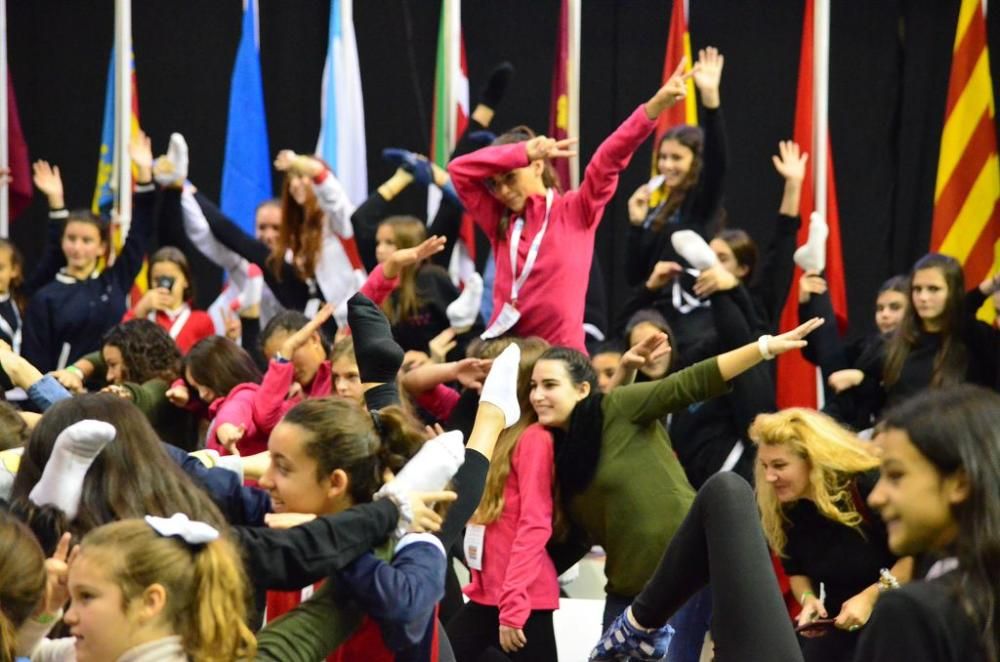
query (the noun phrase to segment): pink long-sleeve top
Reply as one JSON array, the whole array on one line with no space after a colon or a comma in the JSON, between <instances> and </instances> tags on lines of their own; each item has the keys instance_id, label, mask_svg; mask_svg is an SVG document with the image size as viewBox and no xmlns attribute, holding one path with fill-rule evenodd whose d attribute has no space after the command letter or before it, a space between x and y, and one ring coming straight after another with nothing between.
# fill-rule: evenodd
<instances>
[{"instance_id":1,"label":"pink long-sleeve top","mask_svg":"<svg viewBox=\"0 0 1000 662\"><path fill-rule=\"evenodd\" d=\"M383 265L379 263L368 276L365 282L361 287L359 291L373 301L376 305L380 306L383 302L399 284L399 277L389 279L384 274Z\"/></svg>"},{"instance_id":2,"label":"pink long-sleeve top","mask_svg":"<svg viewBox=\"0 0 1000 662\"><path fill-rule=\"evenodd\" d=\"M554 345L569 346L585 352L583 324L586 292L593 255L595 233L605 207L616 191L620 171L627 166L634 152L651 133L655 125L641 105L597 149L587 167L580 188L554 197L548 228L542 241L533 270L520 292L516 306L521 316L511 332L522 337L537 335ZM506 145L487 147L455 159L447 165L454 187L464 205L491 241L496 263L491 325L511 296L512 268L509 253L515 218L512 214L504 236L497 236L501 220L510 211L487 191L484 180L491 176L527 166L529 162L524 142ZM535 195L528 198L521 216L526 220L517 254L518 274L522 271L532 241L544 223L546 204L545 195Z\"/></svg>"},{"instance_id":3,"label":"pink long-sleeve top","mask_svg":"<svg viewBox=\"0 0 1000 662\"><path fill-rule=\"evenodd\" d=\"M330 361L322 361L311 383L304 388L305 395L287 396L294 381L294 365L290 362L280 362L271 360L254 400L255 422L262 429L266 429L268 434L278 424L285 413L305 398L315 398L329 396L333 391Z\"/></svg>"},{"instance_id":4,"label":"pink long-sleeve top","mask_svg":"<svg viewBox=\"0 0 1000 662\"><path fill-rule=\"evenodd\" d=\"M482 571L471 570L471 583L463 590L471 600L480 604L499 607L499 624L522 629L532 610L558 609L559 603L559 589L555 567L545 548L552 533L554 452L552 435L536 422L523 432L513 452L510 473L504 488L504 507L499 519L486 526L482 558Z\"/></svg>"},{"instance_id":5,"label":"pink long-sleeve top","mask_svg":"<svg viewBox=\"0 0 1000 662\"><path fill-rule=\"evenodd\" d=\"M227 423L237 426L244 426L245 431L237 446L241 455L251 455L267 450L267 444L271 428L264 427L257 413L258 409L256 401L260 393L260 385L255 383L244 383L236 386L226 396L215 399L207 408L211 421L207 436L206 447L225 455L229 452L219 441L216 433L220 425Z\"/></svg>"}]
</instances>

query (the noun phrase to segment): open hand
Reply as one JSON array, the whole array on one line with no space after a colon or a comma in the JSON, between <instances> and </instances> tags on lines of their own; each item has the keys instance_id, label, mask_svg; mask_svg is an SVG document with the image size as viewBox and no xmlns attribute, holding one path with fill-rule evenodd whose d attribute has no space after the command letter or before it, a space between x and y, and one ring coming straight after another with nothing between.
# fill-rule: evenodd
<instances>
[{"instance_id":1,"label":"open hand","mask_svg":"<svg viewBox=\"0 0 1000 662\"><path fill-rule=\"evenodd\" d=\"M720 104L719 92L724 61L724 57L715 47L708 47L699 51L698 62L692 73L694 82L702 98L703 105L708 108L717 108Z\"/></svg>"},{"instance_id":2,"label":"open hand","mask_svg":"<svg viewBox=\"0 0 1000 662\"><path fill-rule=\"evenodd\" d=\"M50 209L60 209L64 207L64 191L60 171L58 166L51 166L46 160L38 160L32 164L33 180L34 184L42 193L46 195Z\"/></svg>"},{"instance_id":3,"label":"open hand","mask_svg":"<svg viewBox=\"0 0 1000 662\"><path fill-rule=\"evenodd\" d=\"M416 246L410 248L398 249L389 256L383 266L383 274L388 280L397 277L403 268L417 263L430 257L444 250L447 240L444 236L433 235Z\"/></svg>"},{"instance_id":4,"label":"open hand","mask_svg":"<svg viewBox=\"0 0 1000 662\"><path fill-rule=\"evenodd\" d=\"M285 358L290 360L295 351L307 342L333 314L334 310L334 306L329 303L325 303L319 310L314 318L307 323L300 329L288 337L281 346L279 353Z\"/></svg>"},{"instance_id":5,"label":"open hand","mask_svg":"<svg viewBox=\"0 0 1000 662\"><path fill-rule=\"evenodd\" d=\"M779 141L779 155L772 155L772 161L776 171L787 181L801 183L805 177L806 167L809 155L805 152L801 152L798 144L793 141Z\"/></svg>"},{"instance_id":6,"label":"open hand","mask_svg":"<svg viewBox=\"0 0 1000 662\"><path fill-rule=\"evenodd\" d=\"M825 322L822 318L816 317L811 319L792 330L780 335L774 336L768 340L768 350L772 355L777 356L793 349L799 349L809 344L803 339L810 333Z\"/></svg>"}]
</instances>

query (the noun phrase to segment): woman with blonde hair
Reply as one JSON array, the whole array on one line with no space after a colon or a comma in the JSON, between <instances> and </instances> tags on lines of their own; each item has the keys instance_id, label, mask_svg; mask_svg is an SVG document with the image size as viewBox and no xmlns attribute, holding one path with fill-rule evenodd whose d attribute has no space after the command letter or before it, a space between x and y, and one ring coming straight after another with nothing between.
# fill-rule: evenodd
<instances>
[{"instance_id":1,"label":"woman with blonde hair","mask_svg":"<svg viewBox=\"0 0 1000 662\"><path fill-rule=\"evenodd\" d=\"M759 452L755 471L757 500L766 539L783 564L794 594L802 607L796 623L803 632L800 641L806 662L851 660L860 629L868 622L878 596L882 569L888 569L899 582L910 578L911 559L899 559L889 550L886 526L865 504L878 479L879 460L868 445L826 415L812 410L792 407L777 413L759 415L748 431Z\"/></svg>"}]
</instances>

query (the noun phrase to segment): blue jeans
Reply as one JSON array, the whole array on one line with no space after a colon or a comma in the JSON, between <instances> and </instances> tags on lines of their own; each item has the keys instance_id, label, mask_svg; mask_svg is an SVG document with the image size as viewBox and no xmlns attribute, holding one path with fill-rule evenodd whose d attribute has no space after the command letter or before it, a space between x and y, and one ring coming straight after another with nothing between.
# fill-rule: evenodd
<instances>
[{"instance_id":1,"label":"blue jeans","mask_svg":"<svg viewBox=\"0 0 1000 662\"><path fill-rule=\"evenodd\" d=\"M709 588L705 587L693 595L674 615L668 622L676 631L668 652L667 662L699 662L706 632L709 630L711 615L711 594ZM607 630L617 616L631 604L632 599L607 593L603 619L603 630Z\"/></svg>"}]
</instances>

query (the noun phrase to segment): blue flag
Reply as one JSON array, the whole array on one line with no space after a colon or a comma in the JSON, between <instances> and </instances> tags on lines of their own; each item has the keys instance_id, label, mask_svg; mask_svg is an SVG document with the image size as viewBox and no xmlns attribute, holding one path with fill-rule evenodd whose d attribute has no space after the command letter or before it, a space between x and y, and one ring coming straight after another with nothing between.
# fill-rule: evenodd
<instances>
[{"instance_id":1,"label":"blue flag","mask_svg":"<svg viewBox=\"0 0 1000 662\"><path fill-rule=\"evenodd\" d=\"M257 0L248 0L243 16L242 33L232 74L221 192L221 210L235 221L250 235L254 235L254 214L257 205L273 196L265 107L257 37Z\"/></svg>"}]
</instances>

